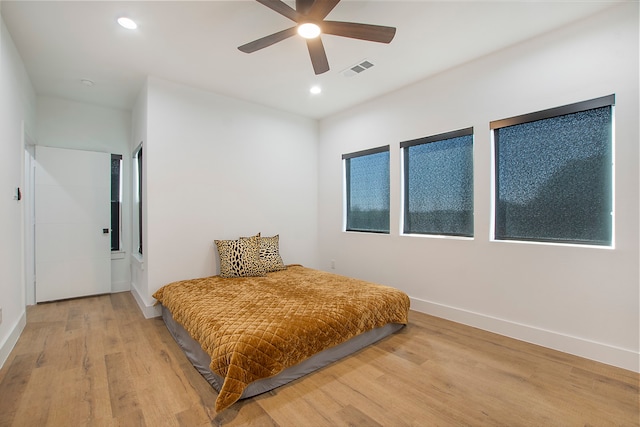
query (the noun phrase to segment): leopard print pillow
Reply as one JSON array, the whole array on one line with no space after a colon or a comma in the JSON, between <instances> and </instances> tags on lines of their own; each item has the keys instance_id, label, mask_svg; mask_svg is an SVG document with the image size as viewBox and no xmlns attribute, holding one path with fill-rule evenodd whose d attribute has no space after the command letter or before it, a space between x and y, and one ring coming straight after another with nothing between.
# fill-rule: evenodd
<instances>
[{"instance_id":1,"label":"leopard print pillow","mask_svg":"<svg viewBox=\"0 0 640 427\"><path fill-rule=\"evenodd\" d=\"M260 259L264 266L266 271L269 272L278 271L286 269L280 254L279 253L279 234L271 237L261 237L260 240L260 254L259 252Z\"/></svg>"},{"instance_id":2,"label":"leopard print pillow","mask_svg":"<svg viewBox=\"0 0 640 427\"><path fill-rule=\"evenodd\" d=\"M241 238L237 240L215 240L219 255L220 265L220 277L226 278L237 277L264 276L266 272L264 267L260 259L260 235L247 238Z\"/></svg>"}]
</instances>

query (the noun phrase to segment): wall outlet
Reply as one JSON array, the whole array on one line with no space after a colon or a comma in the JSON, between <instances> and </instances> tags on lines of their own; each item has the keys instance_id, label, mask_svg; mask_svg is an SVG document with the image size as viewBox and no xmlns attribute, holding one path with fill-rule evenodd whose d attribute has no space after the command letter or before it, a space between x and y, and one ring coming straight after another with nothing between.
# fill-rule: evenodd
<instances>
[{"instance_id":1,"label":"wall outlet","mask_svg":"<svg viewBox=\"0 0 640 427\"><path fill-rule=\"evenodd\" d=\"M333 258L330 263L331 265L331 269L335 269L335 261Z\"/></svg>"}]
</instances>

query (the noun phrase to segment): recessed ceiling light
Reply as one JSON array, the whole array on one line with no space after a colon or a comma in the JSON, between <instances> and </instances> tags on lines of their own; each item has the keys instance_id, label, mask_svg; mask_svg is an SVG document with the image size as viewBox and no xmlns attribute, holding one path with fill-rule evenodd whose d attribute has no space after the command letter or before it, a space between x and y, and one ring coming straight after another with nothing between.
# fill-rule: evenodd
<instances>
[{"instance_id":1,"label":"recessed ceiling light","mask_svg":"<svg viewBox=\"0 0 640 427\"><path fill-rule=\"evenodd\" d=\"M322 91L321 87L316 85L317 86L312 86L310 89L310 93L315 95L316 94L320 94Z\"/></svg>"},{"instance_id":2,"label":"recessed ceiling light","mask_svg":"<svg viewBox=\"0 0 640 427\"><path fill-rule=\"evenodd\" d=\"M321 30L319 26L315 24L311 23L305 23L298 26L298 31L297 29L298 34L304 38L311 39L316 37L320 35Z\"/></svg>"},{"instance_id":3,"label":"recessed ceiling light","mask_svg":"<svg viewBox=\"0 0 640 427\"><path fill-rule=\"evenodd\" d=\"M128 29L132 30L137 28L137 24L132 19L125 17L121 17L117 19L118 24L127 29Z\"/></svg>"}]
</instances>

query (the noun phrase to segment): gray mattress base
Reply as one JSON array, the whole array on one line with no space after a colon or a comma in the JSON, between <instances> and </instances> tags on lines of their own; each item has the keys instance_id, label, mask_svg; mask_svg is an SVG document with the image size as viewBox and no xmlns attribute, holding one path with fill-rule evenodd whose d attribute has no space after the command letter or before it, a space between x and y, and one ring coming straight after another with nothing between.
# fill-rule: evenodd
<instances>
[{"instance_id":1,"label":"gray mattress base","mask_svg":"<svg viewBox=\"0 0 640 427\"><path fill-rule=\"evenodd\" d=\"M402 328L403 324L391 323L382 327L371 330L354 337L343 343L320 352L294 366L285 369L273 377L258 380L249 384L242 394L241 399L252 397L288 383L325 366L380 340ZM175 340L182 349L192 364L211 385L215 390L219 392L225 379L209 369L211 358L179 323L174 320L170 312L166 307L162 306L162 317L168 329Z\"/></svg>"}]
</instances>

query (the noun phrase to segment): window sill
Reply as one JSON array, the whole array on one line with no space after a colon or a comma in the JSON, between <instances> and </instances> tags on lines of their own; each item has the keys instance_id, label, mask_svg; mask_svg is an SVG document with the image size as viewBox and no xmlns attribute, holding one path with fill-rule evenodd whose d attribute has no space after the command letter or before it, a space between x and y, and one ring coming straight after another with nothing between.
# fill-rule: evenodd
<instances>
[{"instance_id":1,"label":"window sill","mask_svg":"<svg viewBox=\"0 0 640 427\"><path fill-rule=\"evenodd\" d=\"M386 236L390 235L390 232L386 232L367 230L342 230L342 232L347 233L356 234L360 234L377 235Z\"/></svg>"},{"instance_id":2,"label":"window sill","mask_svg":"<svg viewBox=\"0 0 640 427\"><path fill-rule=\"evenodd\" d=\"M111 251L111 259L114 260L120 259L124 259L126 255L126 252L124 251Z\"/></svg>"},{"instance_id":3,"label":"window sill","mask_svg":"<svg viewBox=\"0 0 640 427\"><path fill-rule=\"evenodd\" d=\"M431 234L409 233L401 233L399 237L407 237L424 238L439 239L456 240L473 241L475 237L465 236L441 235L435 234Z\"/></svg>"},{"instance_id":4,"label":"window sill","mask_svg":"<svg viewBox=\"0 0 640 427\"><path fill-rule=\"evenodd\" d=\"M506 244L529 245L553 246L562 247L580 248L589 249L595 249L614 250L616 246L612 245L579 244L577 243L555 242L543 242L524 240L515 240L497 239L493 238L489 240L492 243Z\"/></svg>"},{"instance_id":5,"label":"window sill","mask_svg":"<svg viewBox=\"0 0 640 427\"><path fill-rule=\"evenodd\" d=\"M144 259L142 254L138 253L134 253L131 257L132 261L132 264L137 265L137 266L140 270L144 270Z\"/></svg>"}]
</instances>

